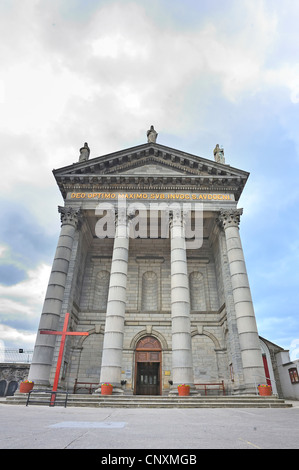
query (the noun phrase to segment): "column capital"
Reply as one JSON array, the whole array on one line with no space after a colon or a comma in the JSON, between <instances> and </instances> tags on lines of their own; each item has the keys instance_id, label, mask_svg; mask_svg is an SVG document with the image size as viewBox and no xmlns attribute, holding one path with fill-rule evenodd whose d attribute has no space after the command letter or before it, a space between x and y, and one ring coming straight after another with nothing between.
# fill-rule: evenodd
<instances>
[{"instance_id":1,"label":"column capital","mask_svg":"<svg viewBox=\"0 0 299 470\"><path fill-rule=\"evenodd\" d=\"M175 207L169 209L169 208L165 210L165 213L168 218L168 222L170 227L171 228L176 225L176 226L181 225L179 226L183 226L185 221L184 217L184 213L182 213L182 211L181 207Z\"/></svg>"},{"instance_id":2,"label":"column capital","mask_svg":"<svg viewBox=\"0 0 299 470\"><path fill-rule=\"evenodd\" d=\"M70 206L58 206L58 212L60 213L61 219L61 224L64 225L71 225L75 227L75 228L79 228L81 223L82 215L81 208L77 209Z\"/></svg>"},{"instance_id":3,"label":"column capital","mask_svg":"<svg viewBox=\"0 0 299 470\"><path fill-rule=\"evenodd\" d=\"M134 218L135 214L135 212L128 212L126 206L122 206L124 207L115 207L115 213L114 211L115 219L115 225L120 224L124 225L128 224L129 221Z\"/></svg>"},{"instance_id":4,"label":"column capital","mask_svg":"<svg viewBox=\"0 0 299 470\"><path fill-rule=\"evenodd\" d=\"M227 210L221 209L219 214L216 220L218 224L220 227L225 229L229 227L239 227L240 220L240 216L244 213L242 208L240 209L229 209Z\"/></svg>"}]
</instances>

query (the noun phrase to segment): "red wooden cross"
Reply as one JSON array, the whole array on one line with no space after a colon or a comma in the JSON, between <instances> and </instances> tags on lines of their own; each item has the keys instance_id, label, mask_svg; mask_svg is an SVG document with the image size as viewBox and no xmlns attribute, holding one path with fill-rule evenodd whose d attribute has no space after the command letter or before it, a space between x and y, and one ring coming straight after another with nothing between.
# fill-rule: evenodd
<instances>
[{"instance_id":1,"label":"red wooden cross","mask_svg":"<svg viewBox=\"0 0 299 470\"><path fill-rule=\"evenodd\" d=\"M53 386L52 392L56 392L57 390L58 385L61 366L62 361L65 342L66 336L87 336L90 334L87 332L68 332L67 329L69 318L70 313L66 313L64 322L63 329L62 331L53 331L41 330L39 334L61 335L61 340L56 370ZM53 394L51 398L51 404L55 404L55 400L56 394Z\"/></svg>"}]
</instances>

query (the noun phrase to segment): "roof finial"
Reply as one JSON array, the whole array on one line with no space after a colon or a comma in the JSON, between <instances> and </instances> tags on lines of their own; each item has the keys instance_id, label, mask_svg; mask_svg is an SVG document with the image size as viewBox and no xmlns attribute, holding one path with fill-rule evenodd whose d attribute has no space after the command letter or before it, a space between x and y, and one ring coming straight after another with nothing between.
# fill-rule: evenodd
<instances>
[{"instance_id":1,"label":"roof finial","mask_svg":"<svg viewBox=\"0 0 299 470\"><path fill-rule=\"evenodd\" d=\"M219 144L217 144L213 152L214 154L214 159L217 163L221 163L224 164L225 162L224 154L224 150L222 146L220 149Z\"/></svg>"},{"instance_id":2,"label":"roof finial","mask_svg":"<svg viewBox=\"0 0 299 470\"><path fill-rule=\"evenodd\" d=\"M156 143L156 141L158 134L155 130L153 125L152 124L150 128L147 132L147 135L148 143Z\"/></svg>"},{"instance_id":3,"label":"roof finial","mask_svg":"<svg viewBox=\"0 0 299 470\"><path fill-rule=\"evenodd\" d=\"M83 147L80 148L80 151L79 162L87 161L89 157L90 151L89 147L87 142L85 142Z\"/></svg>"}]
</instances>

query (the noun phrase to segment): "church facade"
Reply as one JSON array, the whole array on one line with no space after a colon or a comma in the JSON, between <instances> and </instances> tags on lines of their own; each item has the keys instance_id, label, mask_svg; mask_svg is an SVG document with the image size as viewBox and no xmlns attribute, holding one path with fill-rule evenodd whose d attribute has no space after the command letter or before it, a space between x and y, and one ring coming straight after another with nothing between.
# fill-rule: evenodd
<instances>
[{"instance_id":1,"label":"church facade","mask_svg":"<svg viewBox=\"0 0 299 470\"><path fill-rule=\"evenodd\" d=\"M197 384L224 383L226 391L233 394L254 393L256 383L265 382L265 371L240 236L239 227L242 210L236 207L249 173L226 164L222 150L216 145L213 161L156 143L157 134L152 126L147 135L147 143L91 159L87 143L81 148L78 162L53 171L65 205L58 208L61 219L61 229L40 321L29 377L39 387L50 387L53 383L60 342L55 335L39 334L41 330L61 330L66 312L70 313L69 331L88 332L88 336L69 336L66 341L59 385L72 392L75 381L94 384L113 383L115 393L160 395L176 393L178 384L189 383L193 392Z\"/></svg>"}]
</instances>

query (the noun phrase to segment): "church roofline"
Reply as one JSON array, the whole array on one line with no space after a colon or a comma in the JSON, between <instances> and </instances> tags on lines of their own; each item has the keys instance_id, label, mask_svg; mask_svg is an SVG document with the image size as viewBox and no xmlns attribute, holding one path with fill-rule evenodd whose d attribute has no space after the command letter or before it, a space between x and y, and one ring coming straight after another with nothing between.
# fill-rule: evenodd
<instances>
[{"instance_id":1,"label":"church roofline","mask_svg":"<svg viewBox=\"0 0 299 470\"><path fill-rule=\"evenodd\" d=\"M71 164L61 168L53 169L53 173L54 175L61 171L70 169L74 171L74 167L80 169L90 165L90 163L95 164L103 160L107 160L110 158L116 158L120 156L125 156L134 153L140 152L144 150L154 149L163 151L170 154L179 155L182 157L200 160L208 165L218 166L223 168L224 172L225 171L239 172L245 175L249 176L249 172L236 168L226 164L216 162L213 160L209 159L177 149L160 144L154 143L147 143L117 151L102 155L88 160L83 162L75 162Z\"/></svg>"},{"instance_id":2,"label":"church roofline","mask_svg":"<svg viewBox=\"0 0 299 470\"><path fill-rule=\"evenodd\" d=\"M235 194L235 201L238 201L249 176L248 172L205 158L153 142L143 144L72 164L52 171L64 199L68 192L80 187L81 191L90 191L113 188L114 192L118 188L123 191L126 186L130 191L136 188L146 190L151 188L156 190L163 189L173 189L176 185L178 190L229 191ZM153 163L165 168L163 174L134 174L134 168ZM170 170L169 175L166 169Z\"/></svg>"},{"instance_id":3,"label":"church roofline","mask_svg":"<svg viewBox=\"0 0 299 470\"><path fill-rule=\"evenodd\" d=\"M288 351L290 350L286 350L282 347L263 337L259 335L259 338L264 342L271 344L273 346L274 346L281 351Z\"/></svg>"}]
</instances>

